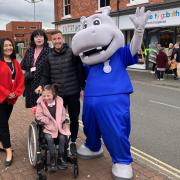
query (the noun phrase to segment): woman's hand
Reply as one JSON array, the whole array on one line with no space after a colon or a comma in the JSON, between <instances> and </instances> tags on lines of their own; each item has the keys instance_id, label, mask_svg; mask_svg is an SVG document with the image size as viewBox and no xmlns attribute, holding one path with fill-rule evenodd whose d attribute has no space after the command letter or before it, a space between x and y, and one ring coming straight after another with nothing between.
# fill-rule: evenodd
<instances>
[{"instance_id":1,"label":"woman's hand","mask_svg":"<svg viewBox=\"0 0 180 180\"><path fill-rule=\"evenodd\" d=\"M11 93L8 95L8 99L12 99L16 97L15 93L13 93L15 92Z\"/></svg>"}]
</instances>

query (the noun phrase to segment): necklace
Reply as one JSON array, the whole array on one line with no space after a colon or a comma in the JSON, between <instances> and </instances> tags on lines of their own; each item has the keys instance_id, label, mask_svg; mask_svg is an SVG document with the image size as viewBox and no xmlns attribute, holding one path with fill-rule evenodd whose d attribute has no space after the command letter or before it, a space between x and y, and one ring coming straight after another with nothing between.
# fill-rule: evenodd
<instances>
[{"instance_id":1,"label":"necklace","mask_svg":"<svg viewBox=\"0 0 180 180\"><path fill-rule=\"evenodd\" d=\"M15 70L14 71L14 66L12 62L7 62L7 63L12 75L13 75Z\"/></svg>"}]
</instances>

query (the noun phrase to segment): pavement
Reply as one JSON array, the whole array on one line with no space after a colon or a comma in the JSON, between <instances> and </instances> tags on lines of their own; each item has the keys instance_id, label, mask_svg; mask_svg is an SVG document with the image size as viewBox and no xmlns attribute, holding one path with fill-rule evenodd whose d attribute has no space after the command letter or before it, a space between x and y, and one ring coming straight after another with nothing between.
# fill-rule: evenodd
<instances>
[{"instance_id":1,"label":"pavement","mask_svg":"<svg viewBox=\"0 0 180 180\"><path fill-rule=\"evenodd\" d=\"M10 120L10 128L12 144L12 148L14 149L14 157L13 164L9 168L5 168L3 164L5 159L5 153L0 152L0 180L36 180L36 170L30 165L28 157L27 147L27 143L28 127L34 118L30 110L24 108L24 98L20 97L15 106L12 114ZM112 180L111 171L112 163L109 154L104 146L105 153L104 151L104 156L98 159L86 160L78 159L79 167L79 176L76 180ZM135 157L133 164L134 177L132 178L135 180L166 180L170 178L163 174L157 169L153 168L147 163L143 163L136 158ZM70 164L67 170L60 170L55 173L51 174L47 173L48 180L58 180L60 179L65 180L69 180L74 179L71 165ZM153 76L148 73L140 72L130 71L130 75L133 75L133 80L139 77L143 80L148 81L152 80L151 83L157 83ZM81 128L80 127L78 138L78 146L84 141L84 136ZM180 81L174 81L171 76L170 79L165 82L175 86L176 87L180 86Z\"/></svg>"}]
</instances>

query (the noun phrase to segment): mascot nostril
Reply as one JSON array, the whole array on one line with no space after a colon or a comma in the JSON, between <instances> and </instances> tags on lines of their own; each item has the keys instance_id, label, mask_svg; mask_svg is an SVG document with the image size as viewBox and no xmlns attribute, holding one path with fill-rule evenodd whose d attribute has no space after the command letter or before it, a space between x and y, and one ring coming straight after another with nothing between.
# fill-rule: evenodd
<instances>
[{"instance_id":1,"label":"mascot nostril","mask_svg":"<svg viewBox=\"0 0 180 180\"><path fill-rule=\"evenodd\" d=\"M144 7L137 9L135 14L129 17L134 25L134 35L129 45L124 45L124 37L121 31L117 27L109 15L110 9L105 8L102 10L102 14L96 14L89 17L82 17L80 23L88 25L85 29L92 28L91 31L79 31L73 38L72 49L74 53L80 55L82 61L87 71L87 77L84 95L83 115L84 133L86 137L85 143L81 145L77 152L80 158L89 159L101 156L103 153L101 138L102 137L112 159L113 164L112 169L112 174L115 179L132 179L133 175L132 166L131 167L132 159L130 149L129 134L130 136L130 94L134 91L127 71L127 66L137 63L138 61L137 53L141 46L144 30L150 13L149 11L145 12ZM96 33L95 39L88 33Z\"/></svg>"}]
</instances>

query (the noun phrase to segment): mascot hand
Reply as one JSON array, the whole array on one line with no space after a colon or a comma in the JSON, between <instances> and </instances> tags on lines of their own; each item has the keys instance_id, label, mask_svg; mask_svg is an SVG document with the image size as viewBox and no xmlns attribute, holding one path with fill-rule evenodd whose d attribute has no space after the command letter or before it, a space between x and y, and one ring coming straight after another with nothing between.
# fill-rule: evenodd
<instances>
[{"instance_id":1,"label":"mascot hand","mask_svg":"<svg viewBox=\"0 0 180 180\"><path fill-rule=\"evenodd\" d=\"M151 12L149 11L145 12L145 8L144 7L138 8L140 7L137 7L136 12L134 15L130 15L129 17L132 22L137 30L144 30L145 28L145 26L148 20L148 18Z\"/></svg>"}]
</instances>

